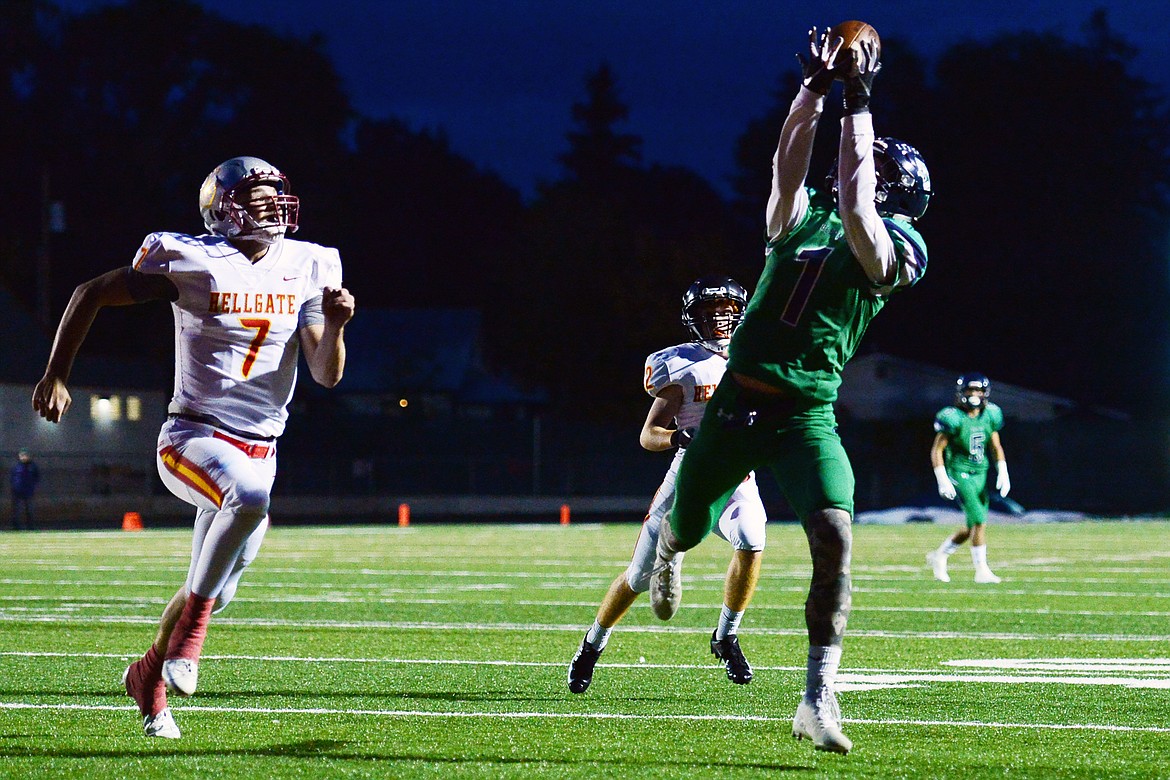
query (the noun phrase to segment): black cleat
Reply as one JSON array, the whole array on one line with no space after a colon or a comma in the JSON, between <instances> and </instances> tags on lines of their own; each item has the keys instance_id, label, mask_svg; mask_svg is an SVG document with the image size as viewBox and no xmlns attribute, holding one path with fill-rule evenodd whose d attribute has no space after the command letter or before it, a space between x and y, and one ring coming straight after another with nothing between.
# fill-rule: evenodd
<instances>
[{"instance_id":1,"label":"black cleat","mask_svg":"<svg viewBox=\"0 0 1170 780\"><path fill-rule=\"evenodd\" d=\"M569 690L574 693L584 693L591 684L594 668L602 651L595 648L583 639L581 644L570 664L568 674L568 682Z\"/></svg>"},{"instance_id":2,"label":"black cleat","mask_svg":"<svg viewBox=\"0 0 1170 780\"><path fill-rule=\"evenodd\" d=\"M728 679L734 683L742 685L751 682L753 675L752 668L743 654L736 635L730 634L721 640L717 640L713 631L711 642L711 653L725 663Z\"/></svg>"}]
</instances>

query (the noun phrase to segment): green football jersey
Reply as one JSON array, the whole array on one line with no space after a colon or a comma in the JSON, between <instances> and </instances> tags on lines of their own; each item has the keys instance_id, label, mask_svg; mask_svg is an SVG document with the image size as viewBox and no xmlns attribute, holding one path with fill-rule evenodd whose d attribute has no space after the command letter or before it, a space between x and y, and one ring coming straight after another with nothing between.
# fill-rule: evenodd
<instances>
[{"instance_id":1,"label":"green football jersey","mask_svg":"<svg viewBox=\"0 0 1170 780\"><path fill-rule=\"evenodd\" d=\"M869 324L895 289L911 286L924 274L927 262L925 242L908 221L884 218L900 262L895 282L888 287L874 286L851 252L833 199L809 188L810 205L802 221L786 235L767 244L765 266L742 321L730 344L728 369L792 391L810 401L835 402L844 364L854 355Z\"/></svg>"},{"instance_id":2,"label":"green football jersey","mask_svg":"<svg viewBox=\"0 0 1170 780\"><path fill-rule=\"evenodd\" d=\"M987 472L989 465L986 449L992 434L1002 429L1004 422L1002 410L995 404L988 402L980 413L973 417L964 410L954 406L949 406L939 411L935 418L934 429L948 437L948 443L944 453L944 463L949 473L970 473Z\"/></svg>"}]
</instances>

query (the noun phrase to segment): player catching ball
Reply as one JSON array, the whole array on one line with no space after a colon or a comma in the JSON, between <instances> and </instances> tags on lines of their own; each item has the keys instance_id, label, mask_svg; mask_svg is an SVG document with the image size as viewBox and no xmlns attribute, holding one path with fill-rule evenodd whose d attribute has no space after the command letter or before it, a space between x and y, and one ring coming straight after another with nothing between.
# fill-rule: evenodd
<instances>
[{"instance_id":1,"label":"player catching ball","mask_svg":"<svg viewBox=\"0 0 1170 780\"><path fill-rule=\"evenodd\" d=\"M162 300L171 301L176 330L174 393L157 444L157 466L163 482L173 494L196 507L192 555L186 581L165 607L154 643L123 675L125 690L138 703L147 736L177 738L181 735L167 704L167 689L184 697L196 692L199 660L211 613L223 609L234 595L240 576L258 552L267 527L270 494L276 471L276 441L284 429L302 349L314 381L329 388L340 382L345 364L344 328L356 310L353 296L342 286L342 268L337 250L284 237L297 229L299 199L288 192L288 179L273 165L254 157L235 157L221 164L206 177L198 198L207 233L197 236L164 232L148 234L130 266L115 269L77 286L61 319L44 375L33 392L32 405L43 418L56 423L71 405L68 383L72 365L95 317L102 308Z\"/></svg>"},{"instance_id":2,"label":"player catching ball","mask_svg":"<svg viewBox=\"0 0 1170 780\"><path fill-rule=\"evenodd\" d=\"M751 470L770 468L803 526L812 558L812 577L804 612L809 644L805 688L791 727L794 737L811 739L817 749L847 754L853 743L843 733L834 687L851 600L851 559L854 476L837 432L834 408L843 367L856 351L869 324L895 292L917 283L927 268L926 246L912 223L925 212L932 191L926 165L914 147L892 138L875 138L870 108L871 90L880 67L875 39L867 37L844 55L842 37L810 30L808 58L803 60L803 82L784 123L773 162L772 189L766 212L767 240L764 270L729 348L727 372L708 404L699 428L680 465L673 508L660 529L651 598L675 600L682 586L673 563L678 555L700 543L716 523L728 497ZM805 187L812 146L826 96L837 77L844 80L844 107L837 162L822 191Z\"/></svg>"}]
</instances>

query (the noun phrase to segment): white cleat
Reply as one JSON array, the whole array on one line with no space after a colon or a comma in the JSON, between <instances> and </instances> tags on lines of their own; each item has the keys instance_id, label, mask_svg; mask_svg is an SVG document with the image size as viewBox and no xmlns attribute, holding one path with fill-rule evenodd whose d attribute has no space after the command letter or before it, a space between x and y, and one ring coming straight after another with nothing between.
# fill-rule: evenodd
<instances>
[{"instance_id":1,"label":"white cleat","mask_svg":"<svg viewBox=\"0 0 1170 780\"><path fill-rule=\"evenodd\" d=\"M988 567L984 566L977 569L974 576L974 582L980 584L997 584L1001 582L1001 578L993 573Z\"/></svg>"},{"instance_id":2,"label":"white cleat","mask_svg":"<svg viewBox=\"0 0 1170 780\"><path fill-rule=\"evenodd\" d=\"M926 554L926 561L932 568L935 579L944 582L949 582L950 578L947 569L947 556L942 554L936 550Z\"/></svg>"},{"instance_id":3,"label":"white cleat","mask_svg":"<svg viewBox=\"0 0 1170 780\"><path fill-rule=\"evenodd\" d=\"M671 559L666 561L658 560L649 582L650 597L652 609L658 618L665 621L671 619L677 611L681 603L682 591L681 576L682 554L677 554Z\"/></svg>"},{"instance_id":4,"label":"white cleat","mask_svg":"<svg viewBox=\"0 0 1170 780\"><path fill-rule=\"evenodd\" d=\"M182 696L189 696L195 693L198 680L198 664L190 659L178 658L164 661L162 669L162 677L169 691Z\"/></svg>"},{"instance_id":5,"label":"white cleat","mask_svg":"<svg viewBox=\"0 0 1170 780\"><path fill-rule=\"evenodd\" d=\"M144 719L144 732L146 737L157 737L171 739L177 739L181 737L181 733L175 722L169 707L154 715L147 715Z\"/></svg>"},{"instance_id":6,"label":"white cleat","mask_svg":"<svg viewBox=\"0 0 1170 780\"><path fill-rule=\"evenodd\" d=\"M815 702L803 696L794 717L792 728L793 736L798 740L806 738L811 740L816 750L847 754L852 747L852 741L842 733L840 722L840 710L834 693L826 687L820 692Z\"/></svg>"}]
</instances>

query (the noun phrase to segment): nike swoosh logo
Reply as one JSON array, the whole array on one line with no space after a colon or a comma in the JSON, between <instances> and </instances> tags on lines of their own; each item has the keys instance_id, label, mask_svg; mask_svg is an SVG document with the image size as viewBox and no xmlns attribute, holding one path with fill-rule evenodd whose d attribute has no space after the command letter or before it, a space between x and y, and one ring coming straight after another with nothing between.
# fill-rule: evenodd
<instances>
[{"instance_id":1,"label":"nike swoosh logo","mask_svg":"<svg viewBox=\"0 0 1170 780\"><path fill-rule=\"evenodd\" d=\"M294 280L300 278L299 276L289 277L285 276L287 277L283 277L284 282L285 281L289 281Z\"/></svg>"}]
</instances>

